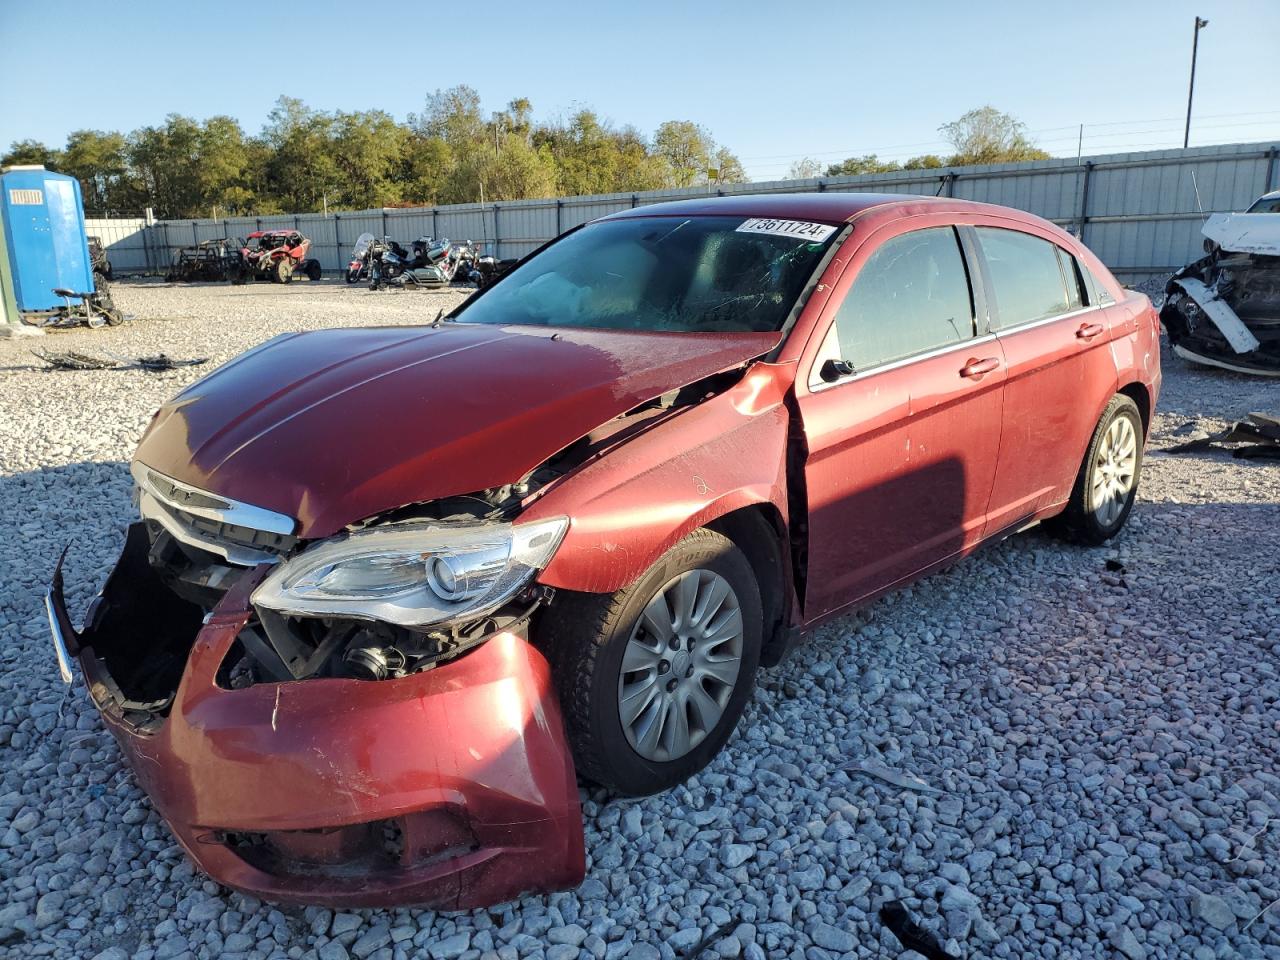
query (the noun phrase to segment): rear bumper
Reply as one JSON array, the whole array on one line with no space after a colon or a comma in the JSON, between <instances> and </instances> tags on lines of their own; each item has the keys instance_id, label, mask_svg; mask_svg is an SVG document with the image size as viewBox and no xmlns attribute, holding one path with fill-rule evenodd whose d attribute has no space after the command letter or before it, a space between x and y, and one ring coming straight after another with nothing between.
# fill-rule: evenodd
<instances>
[{"instance_id":1,"label":"rear bumper","mask_svg":"<svg viewBox=\"0 0 1280 960\"><path fill-rule=\"evenodd\" d=\"M95 635L112 613L112 591L128 589L127 550L82 634L71 635L58 574L48 597L50 618L65 649L77 655L92 696L142 786L197 866L219 882L267 900L343 906L423 905L441 909L467 909L495 904L523 893L571 888L584 876L583 833L575 777L546 660L514 632L501 634L456 661L403 679L379 681L319 679L227 689L216 684L217 671L251 614L247 597L266 569L245 574L199 630L167 718L141 723L126 707L93 647Z\"/></svg>"}]
</instances>

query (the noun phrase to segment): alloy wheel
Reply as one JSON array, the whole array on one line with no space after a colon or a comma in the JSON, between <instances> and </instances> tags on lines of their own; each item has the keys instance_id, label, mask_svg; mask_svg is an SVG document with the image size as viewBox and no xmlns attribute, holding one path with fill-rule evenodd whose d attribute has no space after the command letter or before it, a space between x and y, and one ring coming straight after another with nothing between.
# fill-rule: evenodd
<instances>
[{"instance_id":1,"label":"alloy wheel","mask_svg":"<svg viewBox=\"0 0 1280 960\"><path fill-rule=\"evenodd\" d=\"M744 632L739 599L726 579L711 570L697 569L685 572L667 582L647 603L624 651L618 685L618 710L623 729L631 747L649 761L670 762L688 754L716 727L737 684L741 670Z\"/></svg>"},{"instance_id":2,"label":"alloy wheel","mask_svg":"<svg viewBox=\"0 0 1280 960\"><path fill-rule=\"evenodd\" d=\"M1138 458L1137 434L1130 418L1118 415L1108 426L1096 453L1091 480L1092 503L1095 516L1103 527L1111 527L1120 516L1133 490L1136 475Z\"/></svg>"}]
</instances>

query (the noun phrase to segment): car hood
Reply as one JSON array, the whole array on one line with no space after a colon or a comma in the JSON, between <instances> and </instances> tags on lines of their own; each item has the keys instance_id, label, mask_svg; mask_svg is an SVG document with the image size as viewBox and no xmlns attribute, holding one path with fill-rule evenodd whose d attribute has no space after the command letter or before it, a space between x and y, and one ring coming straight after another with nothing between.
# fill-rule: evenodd
<instances>
[{"instance_id":1,"label":"car hood","mask_svg":"<svg viewBox=\"0 0 1280 960\"><path fill-rule=\"evenodd\" d=\"M134 458L154 469L199 488L297 518L301 538L327 536L356 521L405 504L470 493L516 481L571 442L644 401L767 353L781 340L778 333L699 334L451 324L442 326L338 329L283 335L256 347L192 385L158 411Z\"/></svg>"}]
</instances>

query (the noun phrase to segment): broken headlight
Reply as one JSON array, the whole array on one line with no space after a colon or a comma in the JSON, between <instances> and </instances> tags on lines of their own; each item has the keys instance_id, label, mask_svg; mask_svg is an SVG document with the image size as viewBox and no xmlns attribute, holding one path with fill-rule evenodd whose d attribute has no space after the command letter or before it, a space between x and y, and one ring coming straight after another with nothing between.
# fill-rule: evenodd
<instances>
[{"instance_id":1,"label":"broken headlight","mask_svg":"<svg viewBox=\"0 0 1280 960\"><path fill-rule=\"evenodd\" d=\"M569 524L566 517L527 523L436 524L408 522L370 528L315 544L276 568L251 595L253 604L287 615L319 617L345 616L413 627L457 621L488 613L509 599L550 561Z\"/></svg>"}]
</instances>

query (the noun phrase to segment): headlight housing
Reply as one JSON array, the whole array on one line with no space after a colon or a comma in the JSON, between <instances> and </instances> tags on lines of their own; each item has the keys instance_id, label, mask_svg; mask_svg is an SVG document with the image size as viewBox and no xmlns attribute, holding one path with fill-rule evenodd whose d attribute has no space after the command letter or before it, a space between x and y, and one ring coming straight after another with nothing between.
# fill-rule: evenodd
<instances>
[{"instance_id":1,"label":"headlight housing","mask_svg":"<svg viewBox=\"0 0 1280 960\"><path fill-rule=\"evenodd\" d=\"M438 523L411 521L370 528L315 544L276 568L253 593L253 604L287 615L322 617L347 616L360 619L378 620L406 627L426 626L485 615L509 599L551 560L568 527L567 516L528 523Z\"/></svg>"}]
</instances>

